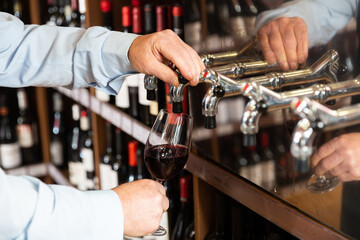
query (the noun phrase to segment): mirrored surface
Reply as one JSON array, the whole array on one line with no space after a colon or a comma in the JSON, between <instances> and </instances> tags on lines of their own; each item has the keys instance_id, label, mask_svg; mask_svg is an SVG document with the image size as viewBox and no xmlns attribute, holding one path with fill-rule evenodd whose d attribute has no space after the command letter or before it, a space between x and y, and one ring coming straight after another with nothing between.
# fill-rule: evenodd
<instances>
[{"instance_id":1,"label":"mirrored surface","mask_svg":"<svg viewBox=\"0 0 360 240\"><path fill-rule=\"evenodd\" d=\"M218 105L215 129L204 129L204 118L202 114L202 100L210 85L200 84L198 86L189 88L189 99L191 103L191 114L195 120L193 137L194 141L194 150L201 156L240 176L282 200L287 204L298 209L308 216L345 235L356 239L360 237L360 230L357 225L360 219L360 211L358 207L360 200L360 182L355 181L340 183L334 190L320 194L311 193L306 187L306 183L313 173L310 161L299 162L294 159L290 152L291 137L295 126L299 119L287 109L268 112L262 115L259 122L259 130L256 136L256 147L244 147L244 137L240 130L242 118L247 98L240 96L222 98ZM236 50L253 35L255 18L260 12L277 7L285 1L240 1L228 0L224 1L212 0L185 0L184 4L185 12L185 40L201 54L216 53ZM309 57L305 67L313 63L329 49L333 49L339 53L339 63L348 69L347 73L338 76L340 81L352 79L358 74L356 67L356 56L358 43L356 29L356 20L352 19L345 28L338 32L328 44L315 47L309 50ZM359 125L346 128L319 133L314 141L315 150L325 143L338 136L348 133L359 131ZM337 100L335 105L327 105L333 110L359 102L358 97L347 97ZM255 59L262 59L261 54L249 56ZM291 90L287 88L279 91Z\"/></svg>"}]
</instances>

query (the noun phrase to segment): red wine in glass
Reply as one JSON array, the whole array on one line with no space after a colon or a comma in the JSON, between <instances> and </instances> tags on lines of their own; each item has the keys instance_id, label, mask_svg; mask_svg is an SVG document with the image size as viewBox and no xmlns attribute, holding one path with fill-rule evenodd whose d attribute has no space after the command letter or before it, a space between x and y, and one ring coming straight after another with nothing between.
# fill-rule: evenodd
<instances>
[{"instance_id":1,"label":"red wine in glass","mask_svg":"<svg viewBox=\"0 0 360 240\"><path fill-rule=\"evenodd\" d=\"M183 169L187 161L189 154L188 147L181 145L173 145L166 144L154 146L146 150L144 159L146 166L150 173L155 179L163 181L169 179L173 177Z\"/></svg>"}]
</instances>

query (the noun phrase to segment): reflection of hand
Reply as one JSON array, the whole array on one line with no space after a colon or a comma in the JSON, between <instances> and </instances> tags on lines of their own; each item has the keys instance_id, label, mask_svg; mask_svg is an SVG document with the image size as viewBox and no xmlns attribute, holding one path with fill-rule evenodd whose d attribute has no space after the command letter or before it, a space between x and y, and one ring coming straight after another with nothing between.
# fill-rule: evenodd
<instances>
[{"instance_id":1,"label":"reflection of hand","mask_svg":"<svg viewBox=\"0 0 360 240\"><path fill-rule=\"evenodd\" d=\"M289 18L287 17L282 17L272 21L260 28L257 34L265 59L271 64L278 63L283 70L296 70L298 66L305 63L308 56L308 35L306 22L302 18L296 17Z\"/></svg>"},{"instance_id":2,"label":"reflection of hand","mask_svg":"<svg viewBox=\"0 0 360 240\"><path fill-rule=\"evenodd\" d=\"M312 159L312 163L315 168L315 173L318 175L322 175L327 172L333 175L338 177L340 180L345 181L360 180L360 150L359 146L360 140L360 133L351 133L349 134L345 134L335 138L325 144L319 148L317 152L313 155Z\"/></svg>"},{"instance_id":3,"label":"reflection of hand","mask_svg":"<svg viewBox=\"0 0 360 240\"><path fill-rule=\"evenodd\" d=\"M165 188L160 184L152 180L147 180L145 179L123 184L111 190L116 192L121 201L124 215L124 234L128 236L143 236L148 235L154 232L158 229L163 212L167 210L169 206L169 202L166 196Z\"/></svg>"},{"instance_id":4,"label":"reflection of hand","mask_svg":"<svg viewBox=\"0 0 360 240\"><path fill-rule=\"evenodd\" d=\"M176 73L163 63L168 60L175 64L185 78L189 80L191 85L195 86L198 82L201 71L205 69L205 67L201 59L195 50L194 50L180 39L177 34L170 30L165 30L163 31L146 35L136 38L129 49L129 59L134 68L138 71L147 74L154 75L160 79L173 85L178 86L178 81Z\"/></svg>"}]
</instances>

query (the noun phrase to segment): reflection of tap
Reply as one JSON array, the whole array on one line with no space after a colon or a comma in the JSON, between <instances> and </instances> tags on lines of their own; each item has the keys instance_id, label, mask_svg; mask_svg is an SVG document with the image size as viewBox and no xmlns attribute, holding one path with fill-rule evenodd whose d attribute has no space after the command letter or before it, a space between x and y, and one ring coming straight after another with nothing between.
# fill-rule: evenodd
<instances>
[{"instance_id":1,"label":"reflection of tap","mask_svg":"<svg viewBox=\"0 0 360 240\"><path fill-rule=\"evenodd\" d=\"M205 95L202 102L202 110L205 117L205 127L213 128L216 126L215 119L218 103L222 97L244 94L249 92L248 96L255 98L256 104L249 103L249 108L245 109L246 118L245 116L247 125L243 124L243 133L248 135L257 133L257 120L253 117L257 117L263 111L258 108L262 106L261 102L262 98L261 93L256 90L262 85L270 89L279 89L285 86L298 85L306 83L325 81L328 82L337 82L336 73L338 62L338 55L336 51L330 50L318 60L310 67L306 69L282 73L270 73L263 76L253 77L237 81L217 73L212 69L206 69L201 75L200 80L211 84L212 86ZM223 88L224 93L220 96L214 94L214 88ZM244 86L250 85L247 83L252 83L257 87L245 91ZM252 136L253 139L249 139L249 144L254 143L256 137ZM259 114L253 114L255 110ZM246 111L251 111L251 113L246 113ZM269 94L274 92L271 90ZM254 110L255 106L258 109Z\"/></svg>"},{"instance_id":2,"label":"reflection of tap","mask_svg":"<svg viewBox=\"0 0 360 240\"><path fill-rule=\"evenodd\" d=\"M277 93L267 88L255 83L243 83L243 88L244 96L246 96L250 99L245 108L241 124L241 130L245 137L245 139L249 138L247 142L251 143L255 143L254 136L258 131L258 122L263 112L267 111L271 111L288 108L292 100L297 97L307 97L317 101L324 102L338 98L357 95L360 94L360 75L357 79L327 84L317 84L307 88Z\"/></svg>"},{"instance_id":3,"label":"reflection of tap","mask_svg":"<svg viewBox=\"0 0 360 240\"><path fill-rule=\"evenodd\" d=\"M253 47L255 47L257 39L255 36L247 41L241 46L239 50L230 52L219 53L202 55L200 56L206 67L210 67L213 66L226 64L230 62L234 62L239 60L240 59L247 61L252 60L249 58L244 58L244 52Z\"/></svg>"},{"instance_id":4,"label":"reflection of tap","mask_svg":"<svg viewBox=\"0 0 360 240\"><path fill-rule=\"evenodd\" d=\"M337 110L332 110L323 105L308 98L295 98L291 104L291 108L295 114L299 115L302 119L298 123L293 132L291 146L291 153L296 160L305 163L301 165L309 165L309 158L313 153L313 141L318 131L328 131L342 128L358 124L360 123L360 104L344 107Z\"/></svg>"},{"instance_id":5,"label":"reflection of tap","mask_svg":"<svg viewBox=\"0 0 360 240\"><path fill-rule=\"evenodd\" d=\"M212 67L212 69L218 73L231 78L240 78L246 76L260 74L280 70L280 67L276 64L268 64L268 62L264 61L254 61L246 62L240 61L242 62L236 62L224 65Z\"/></svg>"}]
</instances>

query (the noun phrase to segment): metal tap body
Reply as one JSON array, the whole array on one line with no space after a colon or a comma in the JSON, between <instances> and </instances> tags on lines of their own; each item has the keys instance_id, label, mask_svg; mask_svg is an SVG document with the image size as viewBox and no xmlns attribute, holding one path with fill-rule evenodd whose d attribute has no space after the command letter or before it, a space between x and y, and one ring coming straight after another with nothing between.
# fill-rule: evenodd
<instances>
[{"instance_id":1,"label":"metal tap body","mask_svg":"<svg viewBox=\"0 0 360 240\"><path fill-rule=\"evenodd\" d=\"M302 118L297 124L294 130L292 137L291 148L290 148L292 156L296 159L302 161L308 161L314 150L313 144L316 134L320 131L329 131L355 125L360 123L360 104L345 107L335 110L333 110L319 103L308 98L302 98L298 99L293 99L291 109Z\"/></svg>"},{"instance_id":2,"label":"metal tap body","mask_svg":"<svg viewBox=\"0 0 360 240\"><path fill-rule=\"evenodd\" d=\"M306 69L282 73L271 73L261 76L248 78L238 81L232 79L217 73L211 69L206 69L201 75L200 79L201 81L210 83L212 86L205 95L202 102L202 112L205 117L205 122L208 117L214 118L217 112L217 107L218 103L222 97L224 97L245 94L244 87L250 83L254 83L254 86L263 86L269 89L279 89L282 87L287 86L300 85L305 83L318 82L320 81L333 82L337 81L335 73L338 63L338 56L337 52L330 50L313 64L312 66ZM249 108L246 110L253 111L258 111L259 109L255 110L256 105L251 103L249 103ZM214 89L223 88L223 95L215 94ZM257 115L252 112L250 113L243 113L247 115L249 120ZM254 94L258 103L262 100L257 97L262 94Z\"/></svg>"}]
</instances>

